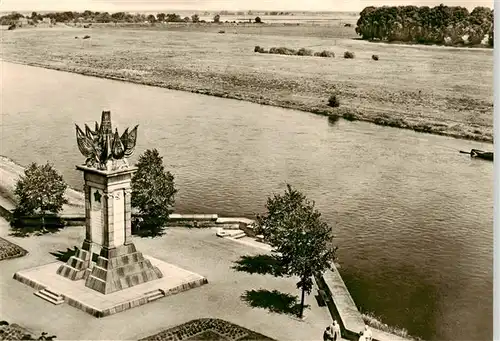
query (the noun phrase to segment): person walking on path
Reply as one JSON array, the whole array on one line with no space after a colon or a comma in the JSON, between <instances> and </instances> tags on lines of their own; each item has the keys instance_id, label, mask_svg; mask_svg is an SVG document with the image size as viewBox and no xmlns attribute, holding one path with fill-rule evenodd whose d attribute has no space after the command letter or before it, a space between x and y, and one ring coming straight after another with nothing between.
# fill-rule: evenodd
<instances>
[{"instance_id":1,"label":"person walking on path","mask_svg":"<svg viewBox=\"0 0 500 341\"><path fill-rule=\"evenodd\" d=\"M324 332L323 337L323 341L332 341L334 340L333 331L332 332L331 326L327 326L325 331Z\"/></svg>"},{"instance_id":2,"label":"person walking on path","mask_svg":"<svg viewBox=\"0 0 500 341\"><path fill-rule=\"evenodd\" d=\"M333 339L334 341L339 340L341 339L341 335L340 326L336 320L334 320L331 328L333 333Z\"/></svg>"},{"instance_id":3,"label":"person walking on path","mask_svg":"<svg viewBox=\"0 0 500 341\"><path fill-rule=\"evenodd\" d=\"M369 325L365 325L365 328L363 333L366 339L366 341L372 341L373 337L371 329L367 326Z\"/></svg>"}]
</instances>

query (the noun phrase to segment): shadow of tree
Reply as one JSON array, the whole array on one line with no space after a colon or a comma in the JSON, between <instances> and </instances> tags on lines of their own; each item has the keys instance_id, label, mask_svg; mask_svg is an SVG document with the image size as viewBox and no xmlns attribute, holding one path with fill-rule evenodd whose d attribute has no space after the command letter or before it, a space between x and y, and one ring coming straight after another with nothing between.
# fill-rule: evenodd
<instances>
[{"instance_id":1,"label":"shadow of tree","mask_svg":"<svg viewBox=\"0 0 500 341\"><path fill-rule=\"evenodd\" d=\"M73 249L67 248L67 250L66 251L62 251L50 252L51 255L55 256L57 260L63 262L67 262L71 257L71 256L75 255L78 250L77 246L73 246L75 247Z\"/></svg>"},{"instance_id":2,"label":"shadow of tree","mask_svg":"<svg viewBox=\"0 0 500 341\"><path fill-rule=\"evenodd\" d=\"M52 255L59 261L63 262L67 262L71 257L77 253L79 248L76 246L74 246L73 249L67 248L67 250L65 251L48 252ZM92 255L92 262L96 262L99 256L98 254L94 253Z\"/></svg>"},{"instance_id":3,"label":"shadow of tree","mask_svg":"<svg viewBox=\"0 0 500 341\"><path fill-rule=\"evenodd\" d=\"M263 275L268 274L279 277L286 276L283 268L280 264L280 262L278 258L272 255L266 255L262 255L250 256L242 256L231 269L242 272L246 272L252 274L259 274Z\"/></svg>"},{"instance_id":4,"label":"shadow of tree","mask_svg":"<svg viewBox=\"0 0 500 341\"><path fill-rule=\"evenodd\" d=\"M276 290L271 291L263 289L255 290L246 291L240 298L253 308L263 308L268 310L271 312L298 316L300 309L300 302L298 302L298 297L290 294L280 292ZM305 305L304 308L310 307L309 305Z\"/></svg>"},{"instance_id":5,"label":"shadow of tree","mask_svg":"<svg viewBox=\"0 0 500 341\"><path fill-rule=\"evenodd\" d=\"M139 237L144 238L151 238L160 237L165 234L165 228L164 224L156 222L154 219L145 220L143 217L132 217L132 234Z\"/></svg>"},{"instance_id":6,"label":"shadow of tree","mask_svg":"<svg viewBox=\"0 0 500 341\"><path fill-rule=\"evenodd\" d=\"M44 226L40 223L40 219L38 217L34 218L28 218L25 217L21 218L13 218L10 222L11 229L11 233L9 233L9 236L19 237L23 238L33 236L38 236L51 233L56 233L65 227L64 221L58 217L51 217L45 220Z\"/></svg>"}]
</instances>

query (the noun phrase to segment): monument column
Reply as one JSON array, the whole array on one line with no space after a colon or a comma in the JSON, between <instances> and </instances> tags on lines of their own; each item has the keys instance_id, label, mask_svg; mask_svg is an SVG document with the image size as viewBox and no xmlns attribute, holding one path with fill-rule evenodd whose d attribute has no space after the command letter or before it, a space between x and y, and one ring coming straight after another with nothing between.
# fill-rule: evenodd
<instances>
[{"instance_id":1,"label":"monument column","mask_svg":"<svg viewBox=\"0 0 500 341\"><path fill-rule=\"evenodd\" d=\"M88 244L97 245L101 247L96 263L89 262L88 251L85 266L77 269L77 275L67 275L65 269L73 267L74 260L62 265L58 273L68 278L75 279L86 278L85 286L105 294L125 289L136 285L164 277L159 269L151 264L136 248L131 239L131 182L135 167L130 167L124 158L131 155L135 147L137 132L137 126L129 133L127 128L120 138L117 131L113 135L111 128L110 112L103 112L100 128L96 122L96 130L92 131L87 125L85 133L77 126L77 140L80 151L87 157L86 165L77 166L77 169L83 172L85 183L86 213L86 238L80 251L84 252Z\"/></svg>"}]
</instances>

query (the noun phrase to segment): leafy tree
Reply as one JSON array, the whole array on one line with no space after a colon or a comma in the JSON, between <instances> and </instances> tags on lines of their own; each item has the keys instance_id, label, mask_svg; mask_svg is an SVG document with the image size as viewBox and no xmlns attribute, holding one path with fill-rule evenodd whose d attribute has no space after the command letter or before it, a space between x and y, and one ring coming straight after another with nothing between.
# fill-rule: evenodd
<instances>
[{"instance_id":1,"label":"leafy tree","mask_svg":"<svg viewBox=\"0 0 500 341\"><path fill-rule=\"evenodd\" d=\"M64 181L62 176L48 163L44 165L40 165L33 163L26 168L24 173L17 182L14 193L18 198L18 204L15 211L19 215L32 215L39 212L42 216L42 225L44 225L44 217L48 211L55 214L61 211L63 206L67 201L65 197L65 192L67 185Z\"/></svg>"},{"instance_id":2,"label":"leafy tree","mask_svg":"<svg viewBox=\"0 0 500 341\"><path fill-rule=\"evenodd\" d=\"M169 212L175 201L174 197L177 191L175 188L174 177L169 171L165 171L162 158L156 149L151 150L146 150L139 158L137 166L138 168L132 179L132 207L138 208L141 217L135 224L136 230L147 232L154 234L161 232L168 218Z\"/></svg>"},{"instance_id":3,"label":"leafy tree","mask_svg":"<svg viewBox=\"0 0 500 341\"><path fill-rule=\"evenodd\" d=\"M331 268L331 265L335 258L337 248L332 243L333 237L331 229L321 218L321 214L314 208L314 203L309 201L304 195L287 184L287 189L283 195L278 195L268 198L266 206L267 214L257 217L257 227L261 230L265 240L273 247L273 252L283 268L283 273L289 276L296 276L300 278L296 288L301 289L301 305L299 317L303 316L305 293L310 294L312 287L312 276Z\"/></svg>"},{"instance_id":4,"label":"leafy tree","mask_svg":"<svg viewBox=\"0 0 500 341\"><path fill-rule=\"evenodd\" d=\"M96 13L95 20L96 22L101 23L107 23L111 22L111 17L109 13L107 12L102 12L100 13Z\"/></svg>"},{"instance_id":5,"label":"leafy tree","mask_svg":"<svg viewBox=\"0 0 500 341\"><path fill-rule=\"evenodd\" d=\"M155 23L156 21L156 17L152 14L151 14L147 16L147 21L151 23Z\"/></svg>"},{"instance_id":6,"label":"leafy tree","mask_svg":"<svg viewBox=\"0 0 500 341\"><path fill-rule=\"evenodd\" d=\"M164 13L158 13L156 16L157 20L160 22L164 22L166 18L166 14Z\"/></svg>"},{"instance_id":7,"label":"leafy tree","mask_svg":"<svg viewBox=\"0 0 500 341\"><path fill-rule=\"evenodd\" d=\"M255 23L261 23L262 22L260 17L258 15L255 19Z\"/></svg>"},{"instance_id":8,"label":"leafy tree","mask_svg":"<svg viewBox=\"0 0 500 341\"><path fill-rule=\"evenodd\" d=\"M191 16L191 21L194 23L198 23L200 20L199 16L196 14L195 14Z\"/></svg>"},{"instance_id":9,"label":"leafy tree","mask_svg":"<svg viewBox=\"0 0 500 341\"><path fill-rule=\"evenodd\" d=\"M173 13L171 14L167 14L166 22L181 22L184 20L177 14Z\"/></svg>"},{"instance_id":10,"label":"leafy tree","mask_svg":"<svg viewBox=\"0 0 500 341\"><path fill-rule=\"evenodd\" d=\"M215 23L219 23L220 21L220 15L218 14L216 14L213 19L214 24Z\"/></svg>"}]
</instances>

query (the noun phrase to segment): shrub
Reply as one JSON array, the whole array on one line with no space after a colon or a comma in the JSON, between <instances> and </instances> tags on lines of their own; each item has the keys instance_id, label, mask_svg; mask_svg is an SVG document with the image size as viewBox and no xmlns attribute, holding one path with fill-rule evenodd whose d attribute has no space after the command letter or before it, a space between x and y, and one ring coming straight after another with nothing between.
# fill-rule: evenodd
<instances>
[{"instance_id":1,"label":"shrub","mask_svg":"<svg viewBox=\"0 0 500 341\"><path fill-rule=\"evenodd\" d=\"M311 56L313 55L313 51L309 49L301 48L297 51L297 53L296 54L300 56Z\"/></svg>"},{"instance_id":2,"label":"shrub","mask_svg":"<svg viewBox=\"0 0 500 341\"><path fill-rule=\"evenodd\" d=\"M31 215L37 212L41 213L42 217L48 212L56 214L61 211L63 206L67 201L64 196L67 185L64 181L62 176L48 163L44 165L39 165L33 163L25 169L24 175L22 175L16 184L14 193L18 198L18 204L15 211L19 215Z\"/></svg>"},{"instance_id":3,"label":"shrub","mask_svg":"<svg viewBox=\"0 0 500 341\"><path fill-rule=\"evenodd\" d=\"M372 55L372 59L376 61L380 60L379 59L379 56L377 55Z\"/></svg>"},{"instance_id":4,"label":"shrub","mask_svg":"<svg viewBox=\"0 0 500 341\"><path fill-rule=\"evenodd\" d=\"M222 34L226 33L225 32L224 30L221 30L217 33Z\"/></svg>"},{"instance_id":5,"label":"shrub","mask_svg":"<svg viewBox=\"0 0 500 341\"><path fill-rule=\"evenodd\" d=\"M315 56L320 57L329 57L333 58L335 57L335 53L334 52L323 50L325 51L317 52L313 55Z\"/></svg>"},{"instance_id":6,"label":"shrub","mask_svg":"<svg viewBox=\"0 0 500 341\"><path fill-rule=\"evenodd\" d=\"M264 50L265 49L259 46L255 46L254 51L254 52L263 53L268 53Z\"/></svg>"},{"instance_id":7,"label":"shrub","mask_svg":"<svg viewBox=\"0 0 500 341\"><path fill-rule=\"evenodd\" d=\"M340 102L336 94L332 94L329 98L328 101L328 105L335 108L340 106Z\"/></svg>"},{"instance_id":8,"label":"shrub","mask_svg":"<svg viewBox=\"0 0 500 341\"><path fill-rule=\"evenodd\" d=\"M354 59L355 57L355 56L354 52L346 51L344 54L344 58L347 59Z\"/></svg>"},{"instance_id":9,"label":"shrub","mask_svg":"<svg viewBox=\"0 0 500 341\"><path fill-rule=\"evenodd\" d=\"M296 53L296 51L295 50L284 47L278 47L280 48L272 47L269 51L270 54L274 54L289 55L295 55Z\"/></svg>"}]
</instances>

